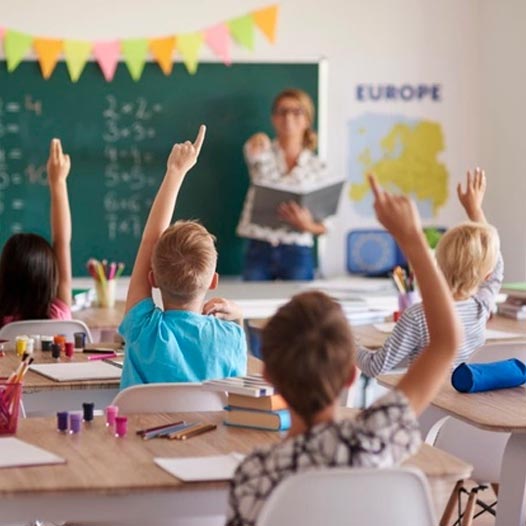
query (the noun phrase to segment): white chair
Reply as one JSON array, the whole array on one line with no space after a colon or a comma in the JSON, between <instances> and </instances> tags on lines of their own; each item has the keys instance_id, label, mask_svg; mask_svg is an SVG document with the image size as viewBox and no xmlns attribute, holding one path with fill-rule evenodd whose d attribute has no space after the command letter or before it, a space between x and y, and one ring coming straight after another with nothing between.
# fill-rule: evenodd
<instances>
[{"instance_id":1,"label":"white chair","mask_svg":"<svg viewBox=\"0 0 526 526\"><path fill-rule=\"evenodd\" d=\"M437 425L438 429L434 442L434 446L449 452L474 466L471 478L480 485L490 484L496 489L498 485L503 454L510 433L485 431L465 423L452 417L446 417ZM484 363L516 358L526 362L526 342L507 342L488 344L475 351L470 358L469 363ZM493 513L492 506L488 506L476 498L480 486L470 491L465 511L462 520L462 526L471 525L475 514L475 504L479 504L483 510ZM459 481L449 500L439 525L447 526L450 522L461 492L466 492L463 488L463 481Z\"/></svg>"},{"instance_id":2,"label":"white chair","mask_svg":"<svg viewBox=\"0 0 526 526\"><path fill-rule=\"evenodd\" d=\"M90 331L86 324L79 320L54 320L46 319L44 320L27 320L15 321L5 325L0 330L0 339L4 339L14 341L17 336L22 335L30 335L32 334L53 336L57 334L64 334L68 340L74 341L74 332L82 332L86 334L86 343L92 343L93 339Z\"/></svg>"},{"instance_id":3,"label":"white chair","mask_svg":"<svg viewBox=\"0 0 526 526\"><path fill-rule=\"evenodd\" d=\"M370 469L337 468L308 471L292 476L278 485L262 508L257 521L257 526L288 526L292 525L313 526L327 525L334 526L349 526L350 524L362 526L432 526L436 524L427 483L422 474L417 470L404 468L388 469Z\"/></svg>"},{"instance_id":4,"label":"white chair","mask_svg":"<svg viewBox=\"0 0 526 526\"><path fill-rule=\"evenodd\" d=\"M119 411L126 413L136 412L141 413L166 412L221 411L227 404L226 394L222 392L204 390L201 383L153 383L128 387L117 394L112 403L119 407Z\"/></svg>"}]
</instances>

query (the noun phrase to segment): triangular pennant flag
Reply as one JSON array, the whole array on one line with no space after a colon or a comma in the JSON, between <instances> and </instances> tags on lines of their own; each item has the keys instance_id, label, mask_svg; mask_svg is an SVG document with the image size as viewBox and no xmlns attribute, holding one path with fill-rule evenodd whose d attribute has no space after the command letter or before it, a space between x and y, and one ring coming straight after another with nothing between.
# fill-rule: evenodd
<instances>
[{"instance_id":1,"label":"triangular pennant flag","mask_svg":"<svg viewBox=\"0 0 526 526\"><path fill-rule=\"evenodd\" d=\"M32 39L31 35L10 30L7 30L4 39L4 51L7 61L7 68L9 72L13 72L23 59L31 47Z\"/></svg>"},{"instance_id":2,"label":"triangular pennant flag","mask_svg":"<svg viewBox=\"0 0 526 526\"><path fill-rule=\"evenodd\" d=\"M83 70L92 50L92 44L86 41L68 40L64 40L64 51L65 59L69 74L72 82L77 82Z\"/></svg>"},{"instance_id":3,"label":"triangular pennant flag","mask_svg":"<svg viewBox=\"0 0 526 526\"><path fill-rule=\"evenodd\" d=\"M226 65L231 65L230 46L230 39L228 27L222 23L205 30L205 39L208 46L217 56L221 58Z\"/></svg>"},{"instance_id":4,"label":"triangular pennant flag","mask_svg":"<svg viewBox=\"0 0 526 526\"><path fill-rule=\"evenodd\" d=\"M254 48L254 34L253 27L254 21L250 14L230 20L228 23L231 35L237 43L251 50Z\"/></svg>"},{"instance_id":5,"label":"triangular pennant flag","mask_svg":"<svg viewBox=\"0 0 526 526\"><path fill-rule=\"evenodd\" d=\"M121 50L126 64L130 73L130 74L134 81L138 81L141 77L148 52L148 39L128 39L121 41Z\"/></svg>"},{"instance_id":6,"label":"triangular pennant flag","mask_svg":"<svg viewBox=\"0 0 526 526\"><path fill-rule=\"evenodd\" d=\"M120 45L119 41L103 41L94 43L93 53L102 71L106 81L110 81L112 80L116 70L120 52Z\"/></svg>"},{"instance_id":7,"label":"triangular pennant flag","mask_svg":"<svg viewBox=\"0 0 526 526\"><path fill-rule=\"evenodd\" d=\"M49 79L56 65L59 56L62 50L62 40L39 38L35 38L33 42L34 50L38 58L40 66L44 79Z\"/></svg>"},{"instance_id":8,"label":"triangular pennant flag","mask_svg":"<svg viewBox=\"0 0 526 526\"><path fill-rule=\"evenodd\" d=\"M278 6L274 5L260 10L254 11L252 15L254 22L271 43L275 43L276 37L276 31L278 12Z\"/></svg>"},{"instance_id":9,"label":"triangular pennant flag","mask_svg":"<svg viewBox=\"0 0 526 526\"><path fill-rule=\"evenodd\" d=\"M1 40L4 36L5 32L5 28L1 27L0 28L0 38Z\"/></svg>"},{"instance_id":10,"label":"triangular pennant flag","mask_svg":"<svg viewBox=\"0 0 526 526\"><path fill-rule=\"evenodd\" d=\"M199 32L189 34L179 35L177 41L178 47L186 67L190 74L196 74L198 63L198 54L203 42L203 35Z\"/></svg>"},{"instance_id":11,"label":"triangular pennant flag","mask_svg":"<svg viewBox=\"0 0 526 526\"><path fill-rule=\"evenodd\" d=\"M173 54L176 44L176 39L175 35L170 37L149 40L149 48L152 55L165 75L169 75L171 73L173 66Z\"/></svg>"}]
</instances>

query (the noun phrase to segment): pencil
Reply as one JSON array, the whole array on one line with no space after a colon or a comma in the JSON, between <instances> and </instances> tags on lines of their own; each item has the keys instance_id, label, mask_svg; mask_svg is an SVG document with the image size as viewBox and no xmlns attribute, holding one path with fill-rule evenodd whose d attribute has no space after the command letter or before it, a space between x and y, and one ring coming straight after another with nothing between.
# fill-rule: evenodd
<instances>
[{"instance_id":1,"label":"pencil","mask_svg":"<svg viewBox=\"0 0 526 526\"><path fill-rule=\"evenodd\" d=\"M192 428L169 434L167 438L179 440L184 440L213 430L217 428L217 426L213 424L198 424Z\"/></svg>"}]
</instances>

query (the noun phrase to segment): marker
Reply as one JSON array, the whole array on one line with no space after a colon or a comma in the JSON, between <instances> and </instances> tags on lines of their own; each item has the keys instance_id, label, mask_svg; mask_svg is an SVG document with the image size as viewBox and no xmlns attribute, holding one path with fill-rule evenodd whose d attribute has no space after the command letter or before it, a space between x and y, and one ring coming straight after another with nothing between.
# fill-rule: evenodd
<instances>
[{"instance_id":1,"label":"marker","mask_svg":"<svg viewBox=\"0 0 526 526\"><path fill-rule=\"evenodd\" d=\"M90 361L97 360L103 360L105 359L118 357L118 354L114 352L113 353L103 354L97 354L89 356L88 357L87 359Z\"/></svg>"}]
</instances>

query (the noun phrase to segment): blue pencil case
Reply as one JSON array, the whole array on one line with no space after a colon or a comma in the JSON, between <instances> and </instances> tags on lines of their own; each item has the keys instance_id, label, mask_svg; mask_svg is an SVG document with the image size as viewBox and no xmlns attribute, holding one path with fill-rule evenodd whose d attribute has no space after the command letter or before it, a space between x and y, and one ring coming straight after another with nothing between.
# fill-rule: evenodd
<instances>
[{"instance_id":1,"label":"blue pencil case","mask_svg":"<svg viewBox=\"0 0 526 526\"><path fill-rule=\"evenodd\" d=\"M471 393L516 387L526 383L526 365L518 359L510 359L501 361L488 363L473 363L469 364L465 363L460 364L453 372L451 380L453 387L458 391L465 393Z\"/></svg>"}]
</instances>

